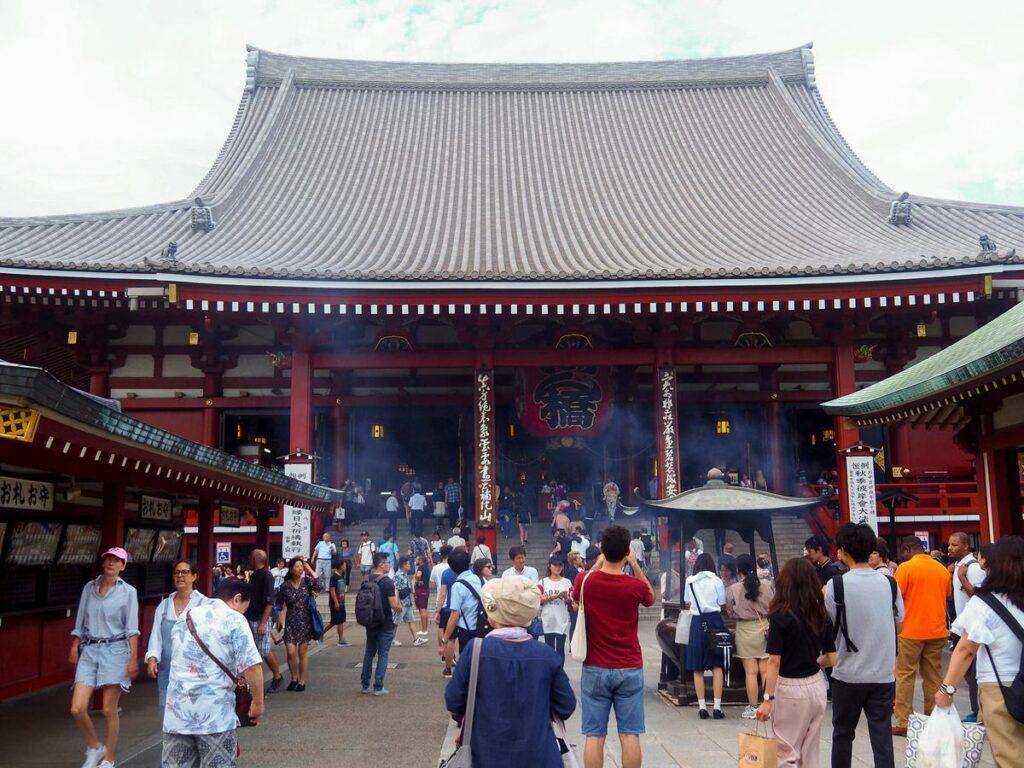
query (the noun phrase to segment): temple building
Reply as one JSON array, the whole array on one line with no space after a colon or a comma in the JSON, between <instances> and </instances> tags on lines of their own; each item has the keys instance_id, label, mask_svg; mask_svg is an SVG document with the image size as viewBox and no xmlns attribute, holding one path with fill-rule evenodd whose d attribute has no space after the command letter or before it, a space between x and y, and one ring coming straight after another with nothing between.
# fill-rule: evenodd
<instances>
[{"instance_id":1,"label":"temple building","mask_svg":"<svg viewBox=\"0 0 1024 768\"><path fill-rule=\"evenodd\" d=\"M365 507L355 517L378 513L384 495L416 477L429 492L452 477L483 533L493 537L500 488L509 487L542 518L558 496L599 507L612 483L626 505L700 485L712 465L734 480L790 497L845 485L837 451L862 443L874 447L879 486L897 484L915 498L898 509L889 533L927 533L934 544L956 529L988 537L987 510L973 455L955 440L956 418L922 426L826 413L821 404L892 376L980 328L1015 305L1024 268L1024 209L931 198L888 187L862 163L835 126L821 98L810 45L776 53L704 60L597 64L429 64L313 59L249 48L239 109L209 173L182 199L125 210L0 221L0 358L45 369L63 383L118 402L126 417L332 489L358 483ZM239 521L216 530L233 545L232 562L269 529L271 551L280 552L282 515L240 504ZM59 500L46 520L97 520L97 510L62 492L75 484L69 473L56 479ZM193 495L166 490L178 525L203 536ZM846 512L842 493L835 509L823 505L806 515L810 530L830 534ZM0 440L3 474L27 473L14 442ZM332 508L311 505L314 533ZM0 505L0 526L25 514Z\"/></svg>"}]
</instances>

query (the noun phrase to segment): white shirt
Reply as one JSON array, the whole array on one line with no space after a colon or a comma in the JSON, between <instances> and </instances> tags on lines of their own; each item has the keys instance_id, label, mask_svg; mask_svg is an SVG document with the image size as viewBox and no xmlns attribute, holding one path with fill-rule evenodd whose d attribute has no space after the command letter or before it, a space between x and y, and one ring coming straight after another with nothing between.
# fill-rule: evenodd
<instances>
[{"instance_id":1,"label":"white shirt","mask_svg":"<svg viewBox=\"0 0 1024 768\"><path fill-rule=\"evenodd\" d=\"M409 505L412 510L421 511L426 507L426 498L422 493L416 492L409 498Z\"/></svg>"},{"instance_id":2,"label":"white shirt","mask_svg":"<svg viewBox=\"0 0 1024 768\"><path fill-rule=\"evenodd\" d=\"M570 626L570 618L568 604L563 600L555 600L541 606L540 615L545 633L567 634ZM559 593L568 592L572 585L569 579L563 577L557 583L548 578L544 578L540 584L545 595Z\"/></svg>"},{"instance_id":3,"label":"white shirt","mask_svg":"<svg viewBox=\"0 0 1024 768\"><path fill-rule=\"evenodd\" d=\"M181 614L175 617L173 601L176 593L172 593L161 601L154 614L149 642L144 660L148 662L151 657L160 662L163 653L162 642L162 622L166 619L172 619L176 620L188 610L204 602L207 598L197 590L192 590L188 602Z\"/></svg>"},{"instance_id":4,"label":"white shirt","mask_svg":"<svg viewBox=\"0 0 1024 768\"><path fill-rule=\"evenodd\" d=\"M453 548L458 547L466 547L466 540L460 536L454 535L447 540L447 544Z\"/></svg>"},{"instance_id":5,"label":"white shirt","mask_svg":"<svg viewBox=\"0 0 1024 768\"><path fill-rule=\"evenodd\" d=\"M636 558L639 563L643 564L645 553L643 542L637 538L630 541L630 546L633 551Z\"/></svg>"},{"instance_id":6,"label":"white shirt","mask_svg":"<svg viewBox=\"0 0 1024 768\"><path fill-rule=\"evenodd\" d=\"M375 544L371 541L361 542L358 550L358 554L361 567L372 566L372 561L373 555L376 550Z\"/></svg>"},{"instance_id":7,"label":"white shirt","mask_svg":"<svg viewBox=\"0 0 1024 768\"><path fill-rule=\"evenodd\" d=\"M959 570L962 565L969 563L967 571L967 581L975 588L981 586L985 578L985 573L972 553L955 563L953 574L953 596L956 616L959 616L963 611L970 597L965 590L959 576Z\"/></svg>"},{"instance_id":8,"label":"white shirt","mask_svg":"<svg viewBox=\"0 0 1024 768\"><path fill-rule=\"evenodd\" d=\"M536 569L530 566L524 566L522 572L517 571L515 567L513 566L505 570L502 575L502 578L513 576L518 576L526 578L530 580L535 584L539 583L540 579L539 575Z\"/></svg>"},{"instance_id":9,"label":"white shirt","mask_svg":"<svg viewBox=\"0 0 1024 768\"><path fill-rule=\"evenodd\" d=\"M430 575L429 582L433 587L435 595L435 603L437 603L442 578L445 572L450 569L448 563L439 563L433 566Z\"/></svg>"},{"instance_id":10,"label":"white shirt","mask_svg":"<svg viewBox=\"0 0 1024 768\"><path fill-rule=\"evenodd\" d=\"M336 551L336 547L333 543L322 540L315 545L315 554L317 560L330 560Z\"/></svg>"},{"instance_id":11,"label":"white shirt","mask_svg":"<svg viewBox=\"0 0 1024 768\"><path fill-rule=\"evenodd\" d=\"M480 558L490 560L491 558L491 553L488 546L479 544L474 547L471 557L471 564Z\"/></svg>"},{"instance_id":12,"label":"white shirt","mask_svg":"<svg viewBox=\"0 0 1024 768\"><path fill-rule=\"evenodd\" d=\"M400 508L399 501L396 497L392 496L387 499L386 506L386 511L394 513L398 513Z\"/></svg>"},{"instance_id":13,"label":"white shirt","mask_svg":"<svg viewBox=\"0 0 1024 768\"><path fill-rule=\"evenodd\" d=\"M996 683L997 679L992 667L993 660L1004 684L1010 683L1019 671L1022 648L1022 643L995 613L976 595L968 600L965 608L952 624L951 629L955 634L965 634L974 642L987 646L987 650L980 648L976 658L977 683ZM995 594L996 598L1006 607L1017 622L1024 626L1024 612L1008 601L1004 594Z\"/></svg>"},{"instance_id":14,"label":"white shirt","mask_svg":"<svg viewBox=\"0 0 1024 768\"><path fill-rule=\"evenodd\" d=\"M704 613L721 612L721 608L726 602L726 590L723 582L719 577L708 571L702 571L686 579L683 601L690 603L690 613L695 616ZM697 608L698 601L701 609ZM696 601L694 597L694 591L696 595Z\"/></svg>"},{"instance_id":15,"label":"white shirt","mask_svg":"<svg viewBox=\"0 0 1024 768\"><path fill-rule=\"evenodd\" d=\"M188 628L184 612L172 631L173 649L166 707L164 711L163 732L175 734L212 734L233 730L239 725L235 712L234 683L199 647ZM236 675L240 675L248 668L263 664L249 626L243 615L218 599L211 599L189 610L196 630L211 653Z\"/></svg>"},{"instance_id":16,"label":"white shirt","mask_svg":"<svg viewBox=\"0 0 1024 768\"><path fill-rule=\"evenodd\" d=\"M579 554L581 558L585 559L587 550L590 546L590 541L584 536L580 536L580 541L578 542L573 541L570 547L571 551Z\"/></svg>"}]
</instances>

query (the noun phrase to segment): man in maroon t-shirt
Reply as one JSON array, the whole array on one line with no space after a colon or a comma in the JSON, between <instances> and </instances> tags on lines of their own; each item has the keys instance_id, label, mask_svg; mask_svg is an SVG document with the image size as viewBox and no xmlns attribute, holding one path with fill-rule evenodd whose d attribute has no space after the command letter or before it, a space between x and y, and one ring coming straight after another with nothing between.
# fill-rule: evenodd
<instances>
[{"instance_id":1,"label":"man in maroon t-shirt","mask_svg":"<svg viewBox=\"0 0 1024 768\"><path fill-rule=\"evenodd\" d=\"M620 526L608 526L602 533L600 545L602 553L592 569L577 576L572 591L572 598L577 602L583 599L587 636L587 655L581 675L582 707L582 732L586 738L584 760L586 768L602 768L609 713L614 706L621 747L622 768L640 768L642 760L639 736L645 732L643 659L638 637L639 605L652 606L655 598L654 591L636 560L630 545L630 531ZM625 564L631 565L636 577L624 573Z\"/></svg>"}]
</instances>

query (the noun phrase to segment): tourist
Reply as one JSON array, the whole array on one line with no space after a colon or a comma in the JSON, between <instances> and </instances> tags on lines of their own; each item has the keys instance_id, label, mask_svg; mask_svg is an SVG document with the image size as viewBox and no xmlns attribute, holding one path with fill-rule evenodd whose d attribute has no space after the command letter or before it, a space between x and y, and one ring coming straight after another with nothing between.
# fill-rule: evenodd
<instances>
[{"instance_id":1,"label":"tourist","mask_svg":"<svg viewBox=\"0 0 1024 768\"><path fill-rule=\"evenodd\" d=\"M171 660L173 648L171 631L176 621L183 611L201 603L205 598L195 587L198 577L195 567L189 561L183 560L175 564L172 574L175 591L161 601L154 614L151 632L145 657L148 677L157 680L159 703L161 710L165 707Z\"/></svg>"},{"instance_id":2,"label":"tourist","mask_svg":"<svg viewBox=\"0 0 1024 768\"><path fill-rule=\"evenodd\" d=\"M515 497L510 487L505 485L498 499L498 511L499 525L503 534L504 538L508 539L511 534L512 521L515 514Z\"/></svg>"},{"instance_id":3,"label":"tourist","mask_svg":"<svg viewBox=\"0 0 1024 768\"><path fill-rule=\"evenodd\" d=\"M526 503L517 504L517 520L521 546L525 546L528 541L529 527L532 522L532 517L529 510L529 505Z\"/></svg>"},{"instance_id":4,"label":"tourist","mask_svg":"<svg viewBox=\"0 0 1024 768\"><path fill-rule=\"evenodd\" d=\"M740 475L738 484L740 487L747 488L754 488L754 483L750 478L748 474L744 473Z\"/></svg>"},{"instance_id":5,"label":"tourist","mask_svg":"<svg viewBox=\"0 0 1024 768\"><path fill-rule=\"evenodd\" d=\"M373 569L373 557L377 550L376 543L370 540L368 531L361 532L361 541L358 550L357 557L363 579L367 578Z\"/></svg>"},{"instance_id":6,"label":"tourist","mask_svg":"<svg viewBox=\"0 0 1024 768\"><path fill-rule=\"evenodd\" d=\"M254 570L249 582L251 586L249 603L245 611L244 615L250 626L258 652L271 671L272 677L267 693L275 692L280 688L283 678L278 661L272 651L271 617L276 600L275 580L268 567L268 554L260 549L254 549L250 554L250 562Z\"/></svg>"},{"instance_id":7,"label":"tourist","mask_svg":"<svg viewBox=\"0 0 1024 768\"><path fill-rule=\"evenodd\" d=\"M721 708L722 693L724 685L724 658L722 652L709 644L705 628L717 631L724 631L725 627L721 614L722 607L726 602L725 586L720 577L716 576L714 560L710 554L702 552L696 559L693 567L694 573L685 580L682 601L687 603L692 617L690 627L685 664L687 670L692 673L698 702L698 714L701 719L708 719L709 715L706 699L705 672L711 669L713 688L713 709L712 716L716 719L725 718Z\"/></svg>"},{"instance_id":8,"label":"tourist","mask_svg":"<svg viewBox=\"0 0 1024 768\"><path fill-rule=\"evenodd\" d=\"M308 644L313 638L309 600L310 596L324 588L316 574L302 558L294 557L288 563L288 575L278 592L278 606L279 610L278 629L283 628L290 679L287 691L305 692L308 666Z\"/></svg>"},{"instance_id":9,"label":"tourist","mask_svg":"<svg viewBox=\"0 0 1024 768\"><path fill-rule=\"evenodd\" d=\"M329 600L330 622L324 629L325 637L331 628L336 628L338 638L337 647L349 647L350 643L344 639L344 626L347 620L345 597L347 590L348 569L344 560L340 560L334 570L329 581Z\"/></svg>"},{"instance_id":10,"label":"tourist","mask_svg":"<svg viewBox=\"0 0 1024 768\"><path fill-rule=\"evenodd\" d=\"M476 539L476 544L470 556L470 561L475 563L479 559L486 559L493 562L492 552L486 543L486 537L480 534Z\"/></svg>"},{"instance_id":11,"label":"tourist","mask_svg":"<svg viewBox=\"0 0 1024 768\"><path fill-rule=\"evenodd\" d=\"M453 640L457 639L460 657L471 638L476 637L478 613L480 606L480 591L485 581L470 568L469 555L462 551L454 551L449 557L449 566L456 577L450 590L449 613L442 640L447 647L446 670L450 670L455 649Z\"/></svg>"},{"instance_id":12,"label":"tourist","mask_svg":"<svg viewBox=\"0 0 1024 768\"><path fill-rule=\"evenodd\" d=\"M946 602L951 593L950 575L944 566L925 552L923 543L916 537L907 537L901 550L907 558L897 569L894 577L903 595L905 611L896 664L895 725L892 730L893 735L906 736L909 717L912 711L915 679L920 673L922 681L924 715L931 715L936 690L941 682L942 655L948 639Z\"/></svg>"},{"instance_id":13,"label":"tourist","mask_svg":"<svg viewBox=\"0 0 1024 768\"><path fill-rule=\"evenodd\" d=\"M564 664L566 637L570 627L570 607L571 601L570 592L573 582L563 576L563 561L553 556L549 561L546 573L540 584L542 590L540 616L543 625L544 641L556 651Z\"/></svg>"},{"instance_id":14,"label":"tourist","mask_svg":"<svg viewBox=\"0 0 1024 768\"><path fill-rule=\"evenodd\" d=\"M490 580L483 588L483 601L492 630L485 638L473 639L460 659L445 692L445 706L458 720L463 717L467 707L473 645L480 643L477 690L488 695L477 695L470 747L473 768L562 768L562 756L552 729L552 715L567 720L576 709L576 699L557 654L544 644L533 642L525 628L539 612L540 592L533 582L519 578Z\"/></svg>"},{"instance_id":15,"label":"tourist","mask_svg":"<svg viewBox=\"0 0 1024 768\"><path fill-rule=\"evenodd\" d=\"M753 719L760 702L759 677L762 685L766 679L768 654L766 648L769 605L774 594L773 582L758 577L755 561L750 555L742 554L736 560L736 567L741 580L726 588L726 613L736 619L735 654L741 661L744 669L748 705L742 714L742 718Z\"/></svg>"},{"instance_id":16,"label":"tourist","mask_svg":"<svg viewBox=\"0 0 1024 768\"><path fill-rule=\"evenodd\" d=\"M570 542L564 530L559 528L555 533L553 545L548 558L555 558L562 562L563 569L568 562L568 554L570 550Z\"/></svg>"},{"instance_id":17,"label":"tourist","mask_svg":"<svg viewBox=\"0 0 1024 768\"><path fill-rule=\"evenodd\" d=\"M466 539L462 535L461 527L457 524L452 530L452 534L446 542L452 549L459 548L465 549L467 545Z\"/></svg>"},{"instance_id":18,"label":"tourist","mask_svg":"<svg viewBox=\"0 0 1024 768\"><path fill-rule=\"evenodd\" d=\"M387 521L385 526L384 533L385 538L397 536L397 521L401 513L402 506L399 499L399 493L396 491L392 491L385 504L385 517Z\"/></svg>"},{"instance_id":19,"label":"tourist","mask_svg":"<svg viewBox=\"0 0 1024 768\"><path fill-rule=\"evenodd\" d=\"M355 553L348 539L342 539L339 544L338 557L346 564L346 582L350 583L353 575L355 571L354 566Z\"/></svg>"},{"instance_id":20,"label":"tourist","mask_svg":"<svg viewBox=\"0 0 1024 768\"><path fill-rule=\"evenodd\" d=\"M176 622L173 632L174 651L171 666L168 703L163 718L162 768L194 768L198 766L235 768L238 752L236 730L239 724L235 709L235 680L221 669L219 665L244 678L253 696L248 715L251 724L258 724L264 712L264 699L262 661L243 613L249 604L250 586L240 579L226 579L214 594L214 598L187 610L183 620Z\"/></svg>"},{"instance_id":21,"label":"tourist","mask_svg":"<svg viewBox=\"0 0 1024 768\"><path fill-rule=\"evenodd\" d=\"M830 542L822 536L812 536L805 541L805 550L806 556L815 567L821 586L827 584L829 580L839 573L838 566L829 558Z\"/></svg>"},{"instance_id":22,"label":"tourist","mask_svg":"<svg viewBox=\"0 0 1024 768\"><path fill-rule=\"evenodd\" d=\"M480 558L472 562L471 567L475 575L479 577L485 582L494 577L494 567L492 561L486 558Z\"/></svg>"},{"instance_id":23,"label":"tourist","mask_svg":"<svg viewBox=\"0 0 1024 768\"><path fill-rule=\"evenodd\" d=\"M719 562L719 575L726 589L736 584L738 580L738 576L735 564L735 558L730 562Z\"/></svg>"},{"instance_id":24,"label":"tourist","mask_svg":"<svg viewBox=\"0 0 1024 768\"><path fill-rule=\"evenodd\" d=\"M1024 723L1011 715L1005 698L1013 684L1019 699L1019 688L1015 680L1020 672L1024 634L1024 540L1016 536L1007 536L997 541L985 560L989 570L983 584L975 588L974 593L951 627L960 636L941 686L934 695L934 704L940 707L950 707L957 686L970 666L975 663L981 709L996 768L1010 768L1021 765L1021 746L1024 742ZM978 651L983 644L986 651L979 655Z\"/></svg>"},{"instance_id":25,"label":"tourist","mask_svg":"<svg viewBox=\"0 0 1024 768\"><path fill-rule=\"evenodd\" d=\"M513 564L503 572L502 578L513 576L518 576L526 578L536 584L540 581L538 572L534 567L526 565L526 549L522 546L512 546L509 551L509 558Z\"/></svg>"},{"instance_id":26,"label":"tourist","mask_svg":"<svg viewBox=\"0 0 1024 768\"><path fill-rule=\"evenodd\" d=\"M425 644L427 639L418 636L415 629L416 617L413 606L413 585L410 576L412 562L409 557L401 557L393 577L401 608L394 612L394 619L397 635L397 625L405 624L409 629L412 645L419 646ZM392 645L399 646L403 645L396 636Z\"/></svg>"},{"instance_id":27,"label":"tourist","mask_svg":"<svg viewBox=\"0 0 1024 768\"><path fill-rule=\"evenodd\" d=\"M582 732L585 737L585 761L587 768L600 768L603 764L609 714L614 706L621 751L621 768L638 768L642 763L640 736L645 732L643 659L638 636L639 607L654 605L654 590L637 564L631 547L629 530L621 526L610 525L602 531L600 553L592 570L578 576L569 596L576 603L582 602L587 634L587 654L583 664L581 683L583 699ZM633 565L635 576L625 575L625 564Z\"/></svg>"},{"instance_id":28,"label":"tourist","mask_svg":"<svg viewBox=\"0 0 1024 768\"><path fill-rule=\"evenodd\" d=\"M274 578L274 590L275 594L280 587L287 575L287 566L285 558L279 558L276 562L276 567L270 570L271 573Z\"/></svg>"},{"instance_id":29,"label":"tourist","mask_svg":"<svg viewBox=\"0 0 1024 768\"><path fill-rule=\"evenodd\" d=\"M439 530L435 530L430 541L431 553L431 560L433 565L436 565L441 562L441 550L445 543L442 539Z\"/></svg>"},{"instance_id":30,"label":"tourist","mask_svg":"<svg viewBox=\"0 0 1024 768\"><path fill-rule=\"evenodd\" d=\"M84 768L113 768L120 729L119 703L122 692L130 691L131 681L138 676L139 608L137 591L120 577L128 561L128 554L122 547L111 547L101 555L101 572L98 577L86 583L81 596L73 630L68 662L76 669L72 694L71 713L86 742ZM92 694L95 688L102 688L102 710L106 723L106 746L99 742L89 711Z\"/></svg>"},{"instance_id":31,"label":"tourist","mask_svg":"<svg viewBox=\"0 0 1024 768\"><path fill-rule=\"evenodd\" d=\"M561 501L558 504L552 517L551 527L553 533L557 533L559 530L564 532L569 530L571 523L568 513L569 505L569 501Z\"/></svg>"},{"instance_id":32,"label":"tourist","mask_svg":"<svg viewBox=\"0 0 1024 768\"><path fill-rule=\"evenodd\" d=\"M868 562L869 565L872 569L886 572L890 575L894 575L896 568L896 563L891 561L887 542L882 537L876 537L876 543Z\"/></svg>"},{"instance_id":33,"label":"tourist","mask_svg":"<svg viewBox=\"0 0 1024 768\"><path fill-rule=\"evenodd\" d=\"M425 562L431 559L431 549L430 544L426 538L425 539L421 532L412 537L409 546L408 553L415 565L416 559L423 558Z\"/></svg>"},{"instance_id":34,"label":"tourist","mask_svg":"<svg viewBox=\"0 0 1024 768\"><path fill-rule=\"evenodd\" d=\"M394 582L388 575L390 571L390 560L385 553L376 553L373 559L374 570L370 578L376 582L380 596L381 624L366 628L366 644L361 673L361 693L370 694L371 674L374 657L378 658L373 680L373 695L380 696L389 694L384 684L390 649L396 633L396 626L393 619L394 613L401 610L401 605Z\"/></svg>"},{"instance_id":35,"label":"tourist","mask_svg":"<svg viewBox=\"0 0 1024 768\"><path fill-rule=\"evenodd\" d=\"M720 577L725 578L721 573L723 565L727 566L732 582L726 582L726 587L734 583L737 577L737 572L736 557L734 554L734 545L726 542L723 546L723 554L719 557L718 562Z\"/></svg>"},{"instance_id":36,"label":"tourist","mask_svg":"<svg viewBox=\"0 0 1024 768\"><path fill-rule=\"evenodd\" d=\"M687 544L686 559L686 571L687 575L691 575L695 573L694 569L696 561L699 555L703 553L703 542L694 536Z\"/></svg>"},{"instance_id":37,"label":"tourist","mask_svg":"<svg viewBox=\"0 0 1024 768\"><path fill-rule=\"evenodd\" d=\"M832 621L838 656L831 680L833 699L832 722L833 728L831 762L832 768L850 768L856 731L862 712L866 718L875 768L894 768L894 756L891 723L895 694L896 635L903 616L903 599L887 569L873 569L869 562L873 551L877 551L877 537L872 528L865 524L846 523L837 530L836 539L838 555L849 571L835 577L826 585L824 597L826 608Z\"/></svg>"},{"instance_id":38,"label":"tourist","mask_svg":"<svg viewBox=\"0 0 1024 768\"><path fill-rule=\"evenodd\" d=\"M774 578L774 570L769 552L764 551L759 554L756 561L757 573L757 578L771 580Z\"/></svg>"},{"instance_id":39,"label":"tourist","mask_svg":"<svg viewBox=\"0 0 1024 768\"><path fill-rule=\"evenodd\" d=\"M425 496L419 488L419 484L415 482L413 493L409 498L410 522L410 531L412 535L418 537L422 536L423 528L423 521L426 514L427 500Z\"/></svg>"},{"instance_id":40,"label":"tourist","mask_svg":"<svg viewBox=\"0 0 1024 768\"><path fill-rule=\"evenodd\" d=\"M630 546L634 554L634 558L642 570L645 566L645 555L646 555L644 542L640 530L636 528L633 532Z\"/></svg>"},{"instance_id":41,"label":"tourist","mask_svg":"<svg viewBox=\"0 0 1024 768\"><path fill-rule=\"evenodd\" d=\"M449 476L444 487L444 496L449 524L449 527L454 528L462 515L462 495L461 486L455 482L454 477Z\"/></svg>"},{"instance_id":42,"label":"tourist","mask_svg":"<svg viewBox=\"0 0 1024 768\"><path fill-rule=\"evenodd\" d=\"M571 538L570 549L570 559L573 552L582 560L585 556L587 549L592 545L582 526L577 525Z\"/></svg>"},{"instance_id":43,"label":"tourist","mask_svg":"<svg viewBox=\"0 0 1024 768\"><path fill-rule=\"evenodd\" d=\"M416 633L418 639L423 638L425 643L428 636L428 611L431 580L431 569L429 558L421 556L416 558L413 580L413 599L414 605L419 614L421 629Z\"/></svg>"},{"instance_id":44,"label":"tourist","mask_svg":"<svg viewBox=\"0 0 1024 768\"><path fill-rule=\"evenodd\" d=\"M321 541L317 542L311 555L310 559L313 563L316 576L323 585L328 583L333 566L333 562L337 552L337 547L331 540L331 536L330 532L323 532Z\"/></svg>"},{"instance_id":45,"label":"tourist","mask_svg":"<svg viewBox=\"0 0 1024 768\"><path fill-rule=\"evenodd\" d=\"M825 678L820 671L835 664L836 654L831 622L825 607L820 578L814 566L805 558L793 558L784 564L775 582L776 593L770 607L767 647L769 658L764 700L757 711L757 719L764 721L771 719L778 752L778 765L806 768L818 768L820 761L820 732L827 706Z\"/></svg>"},{"instance_id":46,"label":"tourist","mask_svg":"<svg viewBox=\"0 0 1024 768\"><path fill-rule=\"evenodd\" d=\"M986 577L985 572L972 551L969 538L966 533L956 532L951 535L948 541L948 549L951 562L952 585L954 609L954 619L960 616L976 589L982 585ZM976 679L976 666L973 661L965 672L965 678L968 688L971 711L962 720L969 723L977 722L978 706L978 691ZM960 637L954 632L950 633L951 644L954 649Z\"/></svg>"},{"instance_id":47,"label":"tourist","mask_svg":"<svg viewBox=\"0 0 1024 768\"><path fill-rule=\"evenodd\" d=\"M387 535L384 542L380 546L378 551L389 556L391 571L389 575L393 576L397 568L399 553L399 548L394 535Z\"/></svg>"}]
</instances>

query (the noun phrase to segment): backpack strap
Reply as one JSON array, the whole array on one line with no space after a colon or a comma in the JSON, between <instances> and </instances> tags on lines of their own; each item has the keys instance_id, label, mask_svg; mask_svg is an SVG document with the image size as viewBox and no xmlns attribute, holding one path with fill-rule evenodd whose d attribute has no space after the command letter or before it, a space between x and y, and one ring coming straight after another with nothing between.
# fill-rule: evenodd
<instances>
[{"instance_id":1,"label":"backpack strap","mask_svg":"<svg viewBox=\"0 0 1024 768\"><path fill-rule=\"evenodd\" d=\"M478 613L484 610L481 596L479 593L468 581L462 580L461 582L471 593L478 602ZM466 619L465 615L460 615L460 622ZM468 621L466 621L466 626L464 627L467 631L469 630ZM478 625L477 629L479 629ZM479 615L478 620L479 622Z\"/></svg>"},{"instance_id":2,"label":"backpack strap","mask_svg":"<svg viewBox=\"0 0 1024 768\"><path fill-rule=\"evenodd\" d=\"M858 653L859 649L853 642L849 636L845 602L845 592L843 584L843 574L838 574L830 580L833 586L835 606L836 604L836 624L833 631L835 639L841 634L844 641L850 652Z\"/></svg>"}]
</instances>

